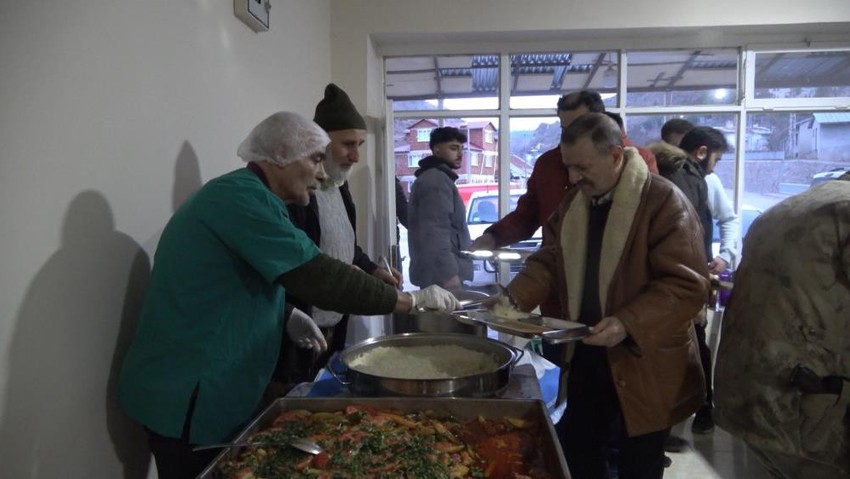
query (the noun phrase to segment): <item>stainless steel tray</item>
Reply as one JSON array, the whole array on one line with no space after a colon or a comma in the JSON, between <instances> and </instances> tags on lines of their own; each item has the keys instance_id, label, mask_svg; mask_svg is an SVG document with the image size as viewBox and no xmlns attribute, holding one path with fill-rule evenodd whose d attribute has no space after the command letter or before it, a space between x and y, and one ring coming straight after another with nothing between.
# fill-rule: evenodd
<instances>
[{"instance_id":1,"label":"stainless steel tray","mask_svg":"<svg viewBox=\"0 0 850 479\"><path fill-rule=\"evenodd\" d=\"M513 248L500 248L492 250L463 250L458 253L463 257L474 260L484 260L494 262L500 262L510 264L519 264L524 263L527 258L533 254L536 250Z\"/></svg>"},{"instance_id":2,"label":"stainless steel tray","mask_svg":"<svg viewBox=\"0 0 850 479\"><path fill-rule=\"evenodd\" d=\"M497 331L513 335L529 338L540 337L545 341L552 344L559 344L579 340L592 334L586 325L577 322L531 314L515 319L509 319L497 316L486 310L476 310L478 311L458 312L453 314L457 320L467 324L483 324Z\"/></svg>"},{"instance_id":3,"label":"stainless steel tray","mask_svg":"<svg viewBox=\"0 0 850 479\"><path fill-rule=\"evenodd\" d=\"M407 412L430 410L443 411L461 419L469 419L481 416L485 418L514 417L532 421L538 425L544 433L542 444L543 457L547 467L554 478L570 479L567 465L553 426L543 402L539 400L440 398L279 398L269 406L236 437L231 440L237 442L246 440L249 436L268 427L278 415L284 411L296 409L303 409L313 412L329 412L342 410L347 406L353 404L362 404L380 408L389 408ZM224 460L238 456L242 448L232 448L223 451L196 479L224 479L218 472L218 464Z\"/></svg>"}]
</instances>

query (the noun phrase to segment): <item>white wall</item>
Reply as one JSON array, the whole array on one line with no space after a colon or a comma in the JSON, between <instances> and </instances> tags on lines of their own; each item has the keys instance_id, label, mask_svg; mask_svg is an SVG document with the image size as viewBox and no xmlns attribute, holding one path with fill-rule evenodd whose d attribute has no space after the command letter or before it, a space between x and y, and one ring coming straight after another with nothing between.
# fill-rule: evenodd
<instances>
[{"instance_id":1,"label":"white wall","mask_svg":"<svg viewBox=\"0 0 850 479\"><path fill-rule=\"evenodd\" d=\"M435 53L466 53L496 51L510 44L518 52L614 48L689 48L735 46L754 43L791 44L799 48L811 43L840 41L847 46L850 33L850 0L752 0L745 2L738 0L603 0L589 1L539 0L430 0L426 2L387 0L331 0L332 60L332 78L345 86L356 105L371 116L382 117L384 110L381 55L409 55ZM375 173L374 155L367 155L368 160L355 170L352 180L352 193L358 205L358 234L362 246L371 247L380 242L370 226L376 223L376 194L369 180Z\"/></svg>"},{"instance_id":2,"label":"white wall","mask_svg":"<svg viewBox=\"0 0 850 479\"><path fill-rule=\"evenodd\" d=\"M114 409L111 399L120 356L132 331L159 232L178 204L208 179L242 166L234 151L251 127L273 111L287 109L310 115L330 77L329 1L273 0L270 31L257 35L234 16L232 0L131 1L83 0L43 2L0 1L0 476L7 478L88 478L145 477L148 464L142 433Z\"/></svg>"}]
</instances>

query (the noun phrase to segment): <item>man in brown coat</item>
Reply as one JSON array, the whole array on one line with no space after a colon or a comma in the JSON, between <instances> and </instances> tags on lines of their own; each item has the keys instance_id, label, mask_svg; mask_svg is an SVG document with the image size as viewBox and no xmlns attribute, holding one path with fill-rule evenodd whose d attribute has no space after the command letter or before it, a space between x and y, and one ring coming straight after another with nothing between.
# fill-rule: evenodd
<instances>
[{"instance_id":1,"label":"man in brown coat","mask_svg":"<svg viewBox=\"0 0 850 479\"><path fill-rule=\"evenodd\" d=\"M526 268L508 285L508 294L520 310L528 311L547 298L554 287L566 317L592 326L593 334L577 345L567 380L567 411L556 428L574 479L607 477L607 447L613 443L619 450L619 478L660 478L663 474L663 443L673 425L688 417L702 405L705 393L692 319L703 306L709 282L699 219L687 199L671 182L651 173L633 148L624 148L619 127L606 115L588 112L563 131L561 146L563 159L573 185L544 229L545 247L528 259Z\"/></svg>"}]
</instances>

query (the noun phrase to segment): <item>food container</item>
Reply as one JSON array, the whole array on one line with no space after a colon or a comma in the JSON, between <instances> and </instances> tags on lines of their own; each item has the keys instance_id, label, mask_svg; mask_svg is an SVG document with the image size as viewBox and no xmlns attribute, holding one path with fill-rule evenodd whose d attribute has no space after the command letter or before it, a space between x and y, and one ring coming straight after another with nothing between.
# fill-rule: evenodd
<instances>
[{"instance_id":1,"label":"food container","mask_svg":"<svg viewBox=\"0 0 850 479\"><path fill-rule=\"evenodd\" d=\"M512 368L521 358L523 351L496 340L465 334L406 333L402 334L372 338L352 346L339 353L340 362L347 368L344 372L335 371L332 365L335 361L329 361L328 370L339 382L348 387L352 394L359 396L418 396L441 397L492 397L501 394L508 385ZM490 354L494 357L493 369L484 373L437 379L412 379L371 374L351 367L351 362L360 355L380 347L442 346L455 345L472 350Z\"/></svg>"},{"instance_id":2,"label":"food container","mask_svg":"<svg viewBox=\"0 0 850 479\"><path fill-rule=\"evenodd\" d=\"M382 409L394 409L407 413L429 410L442 411L461 419L469 419L478 417L491 418L503 418L507 417L520 418L535 423L541 432L540 450L545 464L553 478L570 479L567 465L552 424L543 402L539 400L431 398L280 398L274 402L246 427L237 437L233 438L233 442L242 442L255 433L268 428L276 417L286 410L303 409L312 412L329 412L342 410L347 406L354 404L366 405ZM238 456L243 448L235 447L223 451L216 458L197 478L202 479L225 479L218 471L218 466L221 462Z\"/></svg>"},{"instance_id":3,"label":"food container","mask_svg":"<svg viewBox=\"0 0 850 479\"><path fill-rule=\"evenodd\" d=\"M551 344L558 344L580 340L590 335L590 329L582 323L537 315L532 313L520 313L515 317L502 317L491 311L483 310L460 312L454 315L458 321L467 324L479 324L503 333L528 338L540 338Z\"/></svg>"},{"instance_id":4,"label":"food container","mask_svg":"<svg viewBox=\"0 0 850 479\"><path fill-rule=\"evenodd\" d=\"M487 335L486 325L459 322L451 313L444 311L423 310L412 314L394 313L388 334L397 334L423 332L428 333L456 333L471 334L483 337ZM466 290L452 292L460 302L462 307L483 301L491 296L483 292Z\"/></svg>"}]
</instances>

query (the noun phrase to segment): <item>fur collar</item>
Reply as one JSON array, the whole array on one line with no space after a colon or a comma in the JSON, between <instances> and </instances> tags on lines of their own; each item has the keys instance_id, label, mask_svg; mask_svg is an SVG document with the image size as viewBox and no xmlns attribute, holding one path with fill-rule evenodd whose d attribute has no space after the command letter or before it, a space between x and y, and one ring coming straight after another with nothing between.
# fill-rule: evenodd
<instances>
[{"instance_id":1,"label":"fur collar","mask_svg":"<svg viewBox=\"0 0 850 479\"><path fill-rule=\"evenodd\" d=\"M611 209L606 223L601 252L599 270L599 282L600 304L604 315L608 313L607 308L608 289L625 248L637 210L641 202L644 188L649 177L649 171L635 148L627 146L624 150L624 164L622 174L614 190ZM568 319L577 320L580 310L586 264L587 238L590 199L579 190L568 209L561 226L561 244L564 256L564 264L568 297Z\"/></svg>"}]
</instances>

